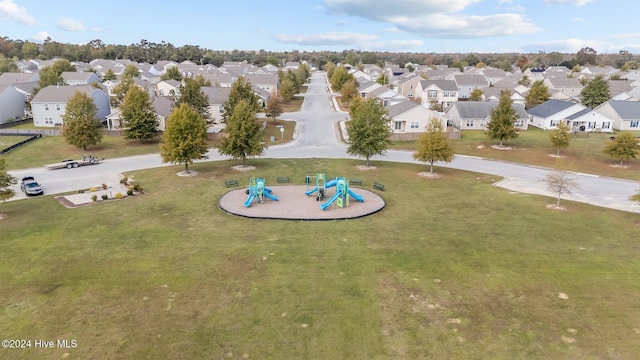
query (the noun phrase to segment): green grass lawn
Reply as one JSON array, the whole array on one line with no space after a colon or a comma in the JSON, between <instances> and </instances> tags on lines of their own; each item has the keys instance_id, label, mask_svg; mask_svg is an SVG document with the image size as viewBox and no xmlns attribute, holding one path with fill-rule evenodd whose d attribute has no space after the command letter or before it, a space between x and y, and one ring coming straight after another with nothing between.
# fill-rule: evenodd
<instances>
[{"instance_id":1,"label":"green grass lawn","mask_svg":"<svg viewBox=\"0 0 640 360\"><path fill-rule=\"evenodd\" d=\"M25 140L28 139L28 136L0 136L0 149L4 149L10 146Z\"/></svg>"},{"instance_id":2,"label":"green grass lawn","mask_svg":"<svg viewBox=\"0 0 640 360\"><path fill-rule=\"evenodd\" d=\"M61 358L68 351L70 358L303 359L635 359L640 352L640 306L638 215L563 201L569 211L557 213L544 207L554 199L511 192L491 185L499 178L437 167L442 179L428 179L417 176L426 166L377 162L378 170L362 172L355 167L363 161L310 159L292 160L259 159L248 162L258 168L245 174L231 171L237 160L193 164L198 177L178 177L179 166L128 173L148 194L68 210L49 196L0 204L0 211L8 216L0 224L0 334L9 339L76 339L76 349L2 349L2 357L17 359ZM276 194L275 176L287 176L302 186L306 175L318 172L362 179L369 190L374 181L385 183L385 210L358 220L313 222L254 220L228 215L216 206L225 191L224 180L235 177L244 185L251 175L265 177Z\"/></svg>"},{"instance_id":3,"label":"green grass lawn","mask_svg":"<svg viewBox=\"0 0 640 360\"><path fill-rule=\"evenodd\" d=\"M505 145L512 147L512 150L498 150L491 147L497 145L498 141L488 139L484 131L463 131L461 140L450 140L456 154L476 156L554 168L555 167L572 171L582 172L636 180L640 180L640 172L636 171L640 163L637 159L625 161L627 169L610 166L617 162L602 152L611 134L593 134L579 133L572 139L568 148L561 151L562 158L551 156L555 155L557 150L553 148L549 139L550 131L546 131L530 126L527 131L521 131L517 139L506 141ZM417 146L415 141L401 141L393 144L390 148L399 149L408 149L415 150Z\"/></svg>"}]
</instances>

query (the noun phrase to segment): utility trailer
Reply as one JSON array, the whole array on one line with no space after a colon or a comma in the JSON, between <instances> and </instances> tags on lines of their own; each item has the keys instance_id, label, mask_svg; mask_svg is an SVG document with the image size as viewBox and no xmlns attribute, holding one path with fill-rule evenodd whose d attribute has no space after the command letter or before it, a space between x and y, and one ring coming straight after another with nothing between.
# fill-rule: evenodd
<instances>
[{"instance_id":1,"label":"utility trailer","mask_svg":"<svg viewBox=\"0 0 640 360\"><path fill-rule=\"evenodd\" d=\"M45 166L49 169L57 169L68 168L66 169L76 168L81 166L92 165L97 164L105 158L99 159L92 155L84 156L79 160L68 159L70 160L64 160L58 163L47 165Z\"/></svg>"}]
</instances>

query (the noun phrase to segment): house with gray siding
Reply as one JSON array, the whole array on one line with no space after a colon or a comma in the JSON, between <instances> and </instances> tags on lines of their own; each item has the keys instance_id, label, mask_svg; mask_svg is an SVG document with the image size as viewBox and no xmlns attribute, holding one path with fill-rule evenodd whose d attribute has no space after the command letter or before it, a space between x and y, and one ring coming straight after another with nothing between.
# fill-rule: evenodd
<instances>
[{"instance_id":1,"label":"house with gray siding","mask_svg":"<svg viewBox=\"0 0 640 360\"><path fill-rule=\"evenodd\" d=\"M16 119L16 118L25 116L25 99L24 95L11 85L0 85L0 124L6 123Z\"/></svg>"},{"instance_id":2,"label":"house with gray siding","mask_svg":"<svg viewBox=\"0 0 640 360\"><path fill-rule=\"evenodd\" d=\"M618 101L610 100L595 108L594 111L610 120L614 129L622 131L640 131L640 101Z\"/></svg>"},{"instance_id":3,"label":"house with gray siding","mask_svg":"<svg viewBox=\"0 0 640 360\"><path fill-rule=\"evenodd\" d=\"M444 115L453 126L461 130L487 130L487 124L491 121L491 111L500 103L492 101L460 101L453 104L446 110ZM518 118L514 124L515 128L519 130L527 130L529 117L522 104L512 104L517 113Z\"/></svg>"},{"instance_id":4,"label":"house with gray siding","mask_svg":"<svg viewBox=\"0 0 640 360\"><path fill-rule=\"evenodd\" d=\"M33 120L34 126L47 127L52 127L61 125L65 122L62 117L65 113L68 99L74 95L76 91L84 92L92 98L97 108L96 119L101 122L106 122L106 116L111 113L109 100L109 96L103 91L92 86L88 85L68 86L69 85L61 86L51 85L42 89L35 95L31 101L31 105L33 116Z\"/></svg>"}]
</instances>

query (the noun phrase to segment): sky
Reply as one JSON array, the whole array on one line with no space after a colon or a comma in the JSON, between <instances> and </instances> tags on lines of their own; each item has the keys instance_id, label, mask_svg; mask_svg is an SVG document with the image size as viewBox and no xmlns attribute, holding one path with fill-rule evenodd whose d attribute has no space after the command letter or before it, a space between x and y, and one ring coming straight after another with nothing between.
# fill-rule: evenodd
<instances>
[{"instance_id":1,"label":"sky","mask_svg":"<svg viewBox=\"0 0 640 360\"><path fill-rule=\"evenodd\" d=\"M194 45L214 50L319 51L337 51L350 50L427 53L528 53L547 52L576 53L584 47L591 47L600 54L626 52L640 54L640 29L637 18L640 11L640 3L635 0L284 0L245 0L241 1L185 0L171 2L139 0L78 1L62 0L0 0L0 37L41 42L48 37L62 43L83 44L98 38L106 44L130 45L144 39L154 43L168 42L175 46Z\"/></svg>"}]
</instances>

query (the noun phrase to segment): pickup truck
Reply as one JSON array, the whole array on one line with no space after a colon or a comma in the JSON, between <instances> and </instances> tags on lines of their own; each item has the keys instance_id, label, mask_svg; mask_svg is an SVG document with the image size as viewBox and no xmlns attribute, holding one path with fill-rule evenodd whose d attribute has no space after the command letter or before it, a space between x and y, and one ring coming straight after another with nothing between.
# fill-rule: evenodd
<instances>
[{"instance_id":1,"label":"pickup truck","mask_svg":"<svg viewBox=\"0 0 640 360\"><path fill-rule=\"evenodd\" d=\"M43 194L43 190L40 184L35 180L33 176L26 176L21 179L21 181L20 186L22 191L28 196L38 195L42 195Z\"/></svg>"}]
</instances>

